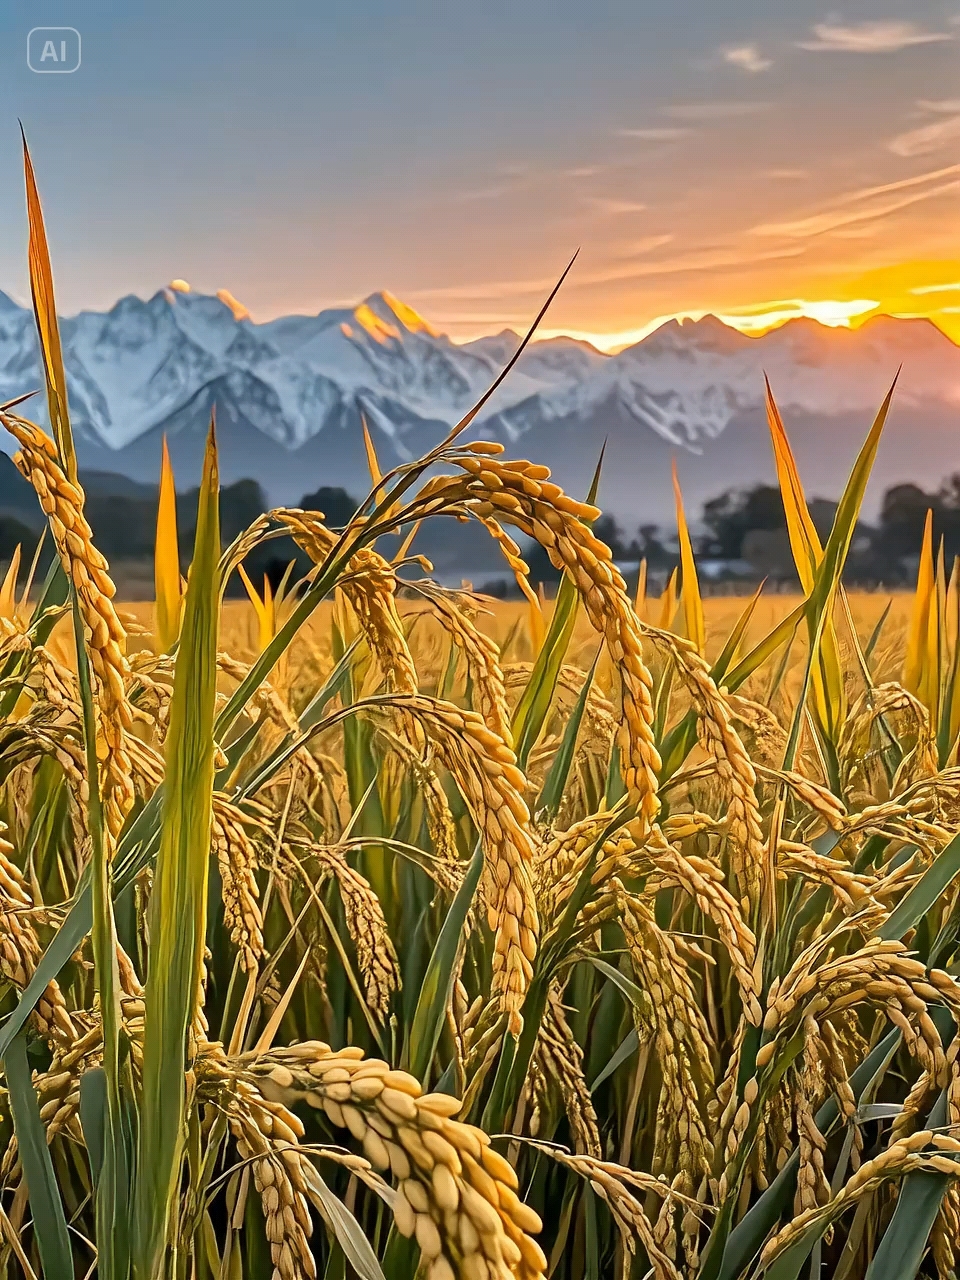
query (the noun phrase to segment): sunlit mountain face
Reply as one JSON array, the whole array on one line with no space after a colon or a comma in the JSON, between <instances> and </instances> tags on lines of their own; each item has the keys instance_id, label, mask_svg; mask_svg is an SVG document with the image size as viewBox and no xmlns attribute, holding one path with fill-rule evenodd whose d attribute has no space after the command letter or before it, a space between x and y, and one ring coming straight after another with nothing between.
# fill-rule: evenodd
<instances>
[{"instance_id":1,"label":"sunlit mountain face","mask_svg":"<svg viewBox=\"0 0 960 1280\"><path fill-rule=\"evenodd\" d=\"M471 430L502 442L510 453L544 460L571 491L585 490L602 444L607 441L603 502L630 519L658 521L669 518L669 469L674 456L692 510L706 497L773 476L763 410L764 378L768 377L788 423L810 492L835 496L873 415L902 365L894 408L876 469L874 506L883 487L906 479L932 485L960 466L960 348L930 320L862 312L857 304L818 305L818 315L795 314L793 302L739 317L672 318L611 354L573 335L556 335L533 341ZM388 292L372 294L357 305L256 323L233 294L199 295L180 279L148 299L127 296L106 312L85 312L61 322L71 404L81 464L146 482L156 480L162 434L167 433L180 481L194 481L209 415L216 406L225 479L256 478L271 501L294 501L321 485L340 484L359 494L368 475L359 420L367 418L384 466L412 459L433 445L476 402L520 346L512 329L458 343ZM0 294L0 400L42 386L31 313Z\"/></svg>"}]
</instances>

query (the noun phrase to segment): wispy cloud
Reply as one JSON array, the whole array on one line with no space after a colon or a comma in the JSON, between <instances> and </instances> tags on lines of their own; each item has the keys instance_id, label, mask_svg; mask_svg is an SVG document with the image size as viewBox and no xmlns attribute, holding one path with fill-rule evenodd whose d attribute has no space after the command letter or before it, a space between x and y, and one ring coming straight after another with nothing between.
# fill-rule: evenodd
<instances>
[{"instance_id":1,"label":"wispy cloud","mask_svg":"<svg viewBox=\"0 0 960 1280\"><path fill-rule=\"evenodd\" d=\"M751 74L763 73L774 65L771 59L763 55L755 42L742 45L724 48L721 52L721 56L726 63Z\"/></svg>"},{"instance_id":2,"label":"wispy cloud","mask_svg":"<svg viewBox=\"0 0 960 1280\"><path fill-rule=\"evenodd\" d=\"M936 114L951 114L960 113L960 99L932 100L921 99L917 101L917 107L923 111Z\"/></svg>"},{"instance_id":3,"label":"wispy cloud","mask_svg":"<svg viewBox=\"0 0 960 1280\"><path fill-rule=\"evenodd\" d=\"M804 240L886 217L903 209L946 193L960 190L960 179L934 186L925 190L862 208L835 208L794 221L775 223L764 223L750 229L754 235Z\"/></svg>"},{"instance_id":4,"label":"wispy cloud","mask_svg":"<svg viewBox=\"0 0 960 1280\"><path fill-rule=\"evenodd\" d=\"M588 202L600 215L613 216L643 212L648 208L645 203L609 197L589 197Z\"/></svg>"},{"instance_id":5,"label":"wispy cloud","mask_svg":"<svg viewBox=\"0 0 960 1280\"><path fill-rule=\"evenodd\" d=\"M791 181L806 179L810 175L807 170L800 168L771 168L764 171L767 177L778 180Z\"/></svg>"},{"instance_id":6,"label":"wispy cloud","mask_svg":"<svg viewBox=\"0 0 960 1280\"><path fill-rule=\"evenodd\" d=\"M945 167L884 184L861 188L841 194L832 200L830 204L844 204L862 201L881 195L912 188L939 181L960 174L960 164L954 164Z\"/></svg>"},{"instance_id":7,"label":"wispy cloud","mask_svg":"<svg viewBox=\"0 0 960 1280\"><path fill-rule=\"evenodd\" d=\"M666 233L652 234L626 243L621 246L620 258L625 260L647 255L673 241L674 235Z\"/></svg>"},{"instance_id":8,"label":"wispy cloud","mask_svg":"<svg viewBox=\"0 0 960 1280\"><path fill-rule=\"evenodd\" d=\"M888 144L888 149L896 155L907 158L931 154L960 139L960 114L947 116L934 122L897 135Z\"/></svg>"},{"instance_id":9,"label":"wispy cloud","mask_svg":"<svg viewBox=\"0 0 960 1280\"><path fill-rule=\"evenodd\" d=\"M714 101L698 103L683 103L666 106L661 109L661 114L674 119L686 121L705 121L754 115L769 109L770 103L762 101Z\"/></svg>"},{"instance_id":10,"label":"wispy cloud","mask_svg":"<svg viewBox=\"0 0 960 1280\"><path fill-rule=\"evenodd\" d=\"M942 293L949 293L960 292L960 281L956 282L944 283L925 286L917 286L910 289L909 292L914 295L926 295Z\"/></svg>"},{"instance_id":11,"label":"wispy cloud","mask_svg":"<svg viewBox=\"0 0 960 1280\"><path fill-rule=\"evenodd\" d=\"M689 135L692 131L688 128L676 127L648 127L646 128L622 128L617 131L617 136L634 140L656 142L674 141Z\"/></svg>"},{"instance_id":12,"label":"wispy cloud","mask_svg":"<svg viewBox=\"0 0 960 1280\"><path fill-rule=\"evenodd\" d=\"M807 248L803 244L779 246L758 252L756 246L739 249L725 244L685 250L667 258L643 258L673 240L670 235L649 237L635 244L631 255L589 272L575 270L566 285L568 289L692 272L732 270L762 262L793 258L802 255ZM411 290L408 295L412 302L449 301L458 303L497 302L542 295L556 284L555 275L495 282L486 281L452 286Z\"/></svg>"},{"instance_id":13,"label":"wispy cloud","mask_svg":"<svg viewBox=\"0 0 960 1280\"><path fill-rule=\"evenodd\" d=\"M912 21L882 20L865 22L849 26L828 22L813 26L813 39L799 42L799 47L807 50L873 54L895 52L911 46L948 41L954 38L951 33L925 30Z\"/></svg>"},{"instance_id":14,"label":"wispy cloud","mask_svg":"<svg viewBox=\"0 0 960 1280\"><path fill-rule=\"evenodd\" d=\"M801 244L781 247L760 253L748 248L741 250L724 246L690 250L671 257L647 262L623 262L598 271L590 276L577 280L578 284L595 284L712 270L719 271L750 266L756 263L800 256L805 252L805 246Z\"/></svg>"}]
</instances>

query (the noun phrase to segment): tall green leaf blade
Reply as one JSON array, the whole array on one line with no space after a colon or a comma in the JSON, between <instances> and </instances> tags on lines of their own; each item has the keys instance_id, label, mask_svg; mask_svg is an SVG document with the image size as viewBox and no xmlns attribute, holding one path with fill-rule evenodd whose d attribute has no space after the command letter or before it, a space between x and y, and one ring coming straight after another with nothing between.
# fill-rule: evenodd
<instances>
[{"instance_id":1,"label":"tall green leaf blade","mask_svg":"<svg viewBox=\"0 0 960 1280\"><path fill-rule=\"evenodd\" d=\"M32 163L26 140L22 134L26 192L29 228L29 269L32 299L46 384L48 408L51 426L62 464L69 480L77 483L77 461L68 412L67 389L57 317L53 282L43 216Z\"/></svg>"},{"instance_id":2,"label":"tall green leaf blade","mask_svg":"<svg viewBox=\"0 0 960 1280\"><path fill-rule=\"evenodd\" d=\"M698 1280L737 1280L742 1275L790 1204L795 1191L799 1160L798 1151L794 1150L775 1179L727 1236L719 1256L707 1246ZM850 1076L850 1085L857 1100L886 1067L900 1043L900 1031L892 1030L880 1041ZM830 1097L816 1113L815 1122L819 1130L825 1133L838 1117L839 1109L835 1098Z\"/></svg>"},{"instance_id":3,"label":"tall green leaf blade","mask_svg":"<svg viewBox=\"0 0 960 1280\"><path fill-rule=\"evenodd\" d=\"M940 1209L944 1195L952 1180L947 1174L915 1172L905 1178L899 1193L894 1214L881 1240L867 1272L866 1280L912 1280L917 1275L930 1233ZM947 1118L946 1095L945 1091L935 1104L927 1121L927 1127L938 1128L945 1125Z\"/></svg>"},{"instance_id":4,"label":"tall green leaf blade","mask_svg":"<svg viewBox=\"0 0 960 1280\"><path fill-rule=\"evenodd\" d=\"M214 759L214 729L219 608L219 533L217 452L211 426L200 490L196 536L176 665L167 739L162 831L151 901L143 1061L143 1094L138 1161L136 1267L140 1280L154 1280L164 1251L171 1211L179 1184L186 1125L186 1075L189 1029L197 1011L205 934Z\"/></svg>"},{"instance_id":5,"label":"tall green leaf blade","mask_svg":"<svg viewBox=\"0 0 960 1280\"><path fill-rule=\"evenodd\" d=\"M784 769L792 769L799 746L807 699L820 658L821 644L829 621L867 486L896 385L896 379L887 394L856 460L843 492L806 607L809 638L809 649L802 687L797 702L784 758Z\"/></svg>"},{"instance_id":6,"label":"tall green leaf blade","mask_svg":"<svg viewBox=\"0 0 960 1280\"><path fill-rule=\"evenodd\" d=\"M885 940L899 939L916 926L923 917L936 903L960 872L960 834L949 842L919 880L904 897L877 933Z\"/></svg>"},{"instance_id":7,"label":"tall green leaf blade","mask_svg":"<svg viewBox=\"0 0 960 1280\"><path fill-rule=\"evenodd\" d=\"M600 655L598 651L584 682L566 725L560 747L555 756L536 806L536 810L545 810L548 818L553 819L557 814L573 761L577 740Z\"/></svg>"},{"instance_id":8,"label":"tall green leaf blade","mask_svg":"<svg viewBox=\"0 0 960 1280\"><path fill-rule=\"evenodd\" d=\"M530 752L538 739L549 712L560 671L575 628L579 603L579 592L569 575L564 574L560 584L550 625L528 681L515 708L512 723L515 750L519 767L525 770ZM592 505L598 490L606 445L602 448L586 501Z\"/></svg>"},{"instance_id":9,"label":"tall green leaf blade","mask_svg":"<svg viewBox=\"0 0 960 1280\"><path fill-rule=\"evenodd\" d=\"M446 916L427 968L407 1042L408 1069L417 1080L424 1081L439 1041L456 974L456 958L463 939L465 923L483 870L484 856L479 841L464 878Z\"/></svg>"},{"instance_id":10,"label":"tall green leaf blade","mask_svg":"<svg viewBox=\"0 0 960 1280\"><path fill-rule=\"evenodd\" d=\"M40 1114L38 1097L34 1089L27 1056L25 1034L20 1034L10 1044L3 1058L3 1063L19 1154L23 1167L34 1225L35 1236L46 1280L61 1280L74 1274L72 1256L65 1214Z\"/></svg>"}]
</instances>

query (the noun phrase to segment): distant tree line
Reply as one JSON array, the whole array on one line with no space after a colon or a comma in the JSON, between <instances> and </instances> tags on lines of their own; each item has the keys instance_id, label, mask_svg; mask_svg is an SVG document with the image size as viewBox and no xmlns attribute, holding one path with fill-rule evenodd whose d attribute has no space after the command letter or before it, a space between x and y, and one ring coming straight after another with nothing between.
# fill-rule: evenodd
<instances>
[{"instance_id":1,"label":"distant tree line","mask_svg":"<svg viewBox=\"0 0 960 1280\"><path fill-rule=\"evenodd\" d=\"M876 524L858 524L848 562L847 581L860 585L906 586L915 573L927 511L932 511L935 544L942 544L948 564L960 553L960 473L953 474L931 493L911 482L893 486L885 492ZM694 546L702 563L711 565L713 577L754 575L792 586L796 581L782 501L778 487L759 483L747 489L730 489L704 503ZM157 507L157 492L134 496L101 489L87 493L86 511L98 546L110 560L152 560ZM595 533L611 547L616 561L632 565L645 558L651 573L665 575L678 560L675 532L645 522L630 534L612 514L602 514L594 526ZM33 507L0 500L0 562L8 561L19 543L26 563L33 555L42 525L31 493L26 496ZM221 527L225 545L268 509L260 483L245 478L221 490ZM292 559L303 573L310 564L289 537L267 542L247 560L248 571L256 581L265 574L276 586ZM323 511L330 527L341 527L352 517L358 502L342 487L322 487L300 499L304 509ZM197 501L196 489L178 494L177 507L181 553L184 569L190 561ZM560 576L541 547L533 546L527 554L532 580L554 586ZM810 514L822 540L828 536L837 503L816 497L809 502ZM230 590L243 591L236 580Z\"/></svg>"},{"instance_id":2,"label":"distant tree line","mask_svg":"<svg viewBox=\"0 0 960 1280\"><path fill-rule=\"evenodd\" d=\"M948 566L960 552L960 473L953 474L931 493L913 483L902 483L885 490L876 524L858 523L847 564L847 582L863 586L904 586L915 576L927 512L931 510L935 546L942 544ZM710 564L717 578L754 575L792 586L797 583L781 495L778 486L758 484L746 489L730 489L703 504L699 533L693 538L700 563ZM645 523L631 536L613 516L606 514L598 519L593 531L611 547L615 560L630 565L645 557L650 572L663 576L679 562L675 533ZM808 501L811 518L823 543L829 535L838 503L818 497ZM528 554L533 579L554 585L560 577L543 550L536 547Z\"/></svg>"},{"instance_id":3,"label":"distant tree line","mask_svg":"<svg viewBox=\"0 0 960 1280\"><path fill-rule=\"evenodd\" d=\"M156 492L142 496L91 491L86 496L85 511L97 545L109 561L152 561L158 502ZM269 508L260 483L247 478L223 487L220 496L221 537L225 546ZM289 537L269 541L247 558L246 569L255 582L266 575L276 587L291 559L297 562L302 573L310 567L306 556ZM25 567L35 554L42 527L37 512L0 513L0 562L8 562L19 543ZM306 509L323 511L329 525L336 527L349 521L358 504L344 489L323 487L303 497L301 505ZM189 566L195 531L198 489L191 489L177 495L177 519L182 568ZM243 586L236 577L228 587L231 594L243 594ZM52 553L48 537L42 559L44 566Z\"/></svg>"}]
</instances>

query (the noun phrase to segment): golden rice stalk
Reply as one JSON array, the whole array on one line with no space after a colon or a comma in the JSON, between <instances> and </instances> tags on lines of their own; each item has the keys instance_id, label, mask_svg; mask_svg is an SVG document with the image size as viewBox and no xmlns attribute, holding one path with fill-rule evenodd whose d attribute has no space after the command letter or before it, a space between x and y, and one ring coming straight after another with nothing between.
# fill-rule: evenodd
<instances>
[{"instance_id":1,"label":"golden rice stalk","mask_svg":"<svg viewBox=\"0 0 960 1280\"><path fill-rule=\"evenodd\" d=\"M812 1100L805 1088L798 1089L796 1113L798 1141L799 1165L793 1211L798 1215L825 1204L830 1198L830 1186L826 1176L824 1160L827 1144L824 1136L816 1125Z\"/></svg>"},{"instance_id":2,"label":"golden rice stalk","mask_svg":"<svg viewBox=\"0 0 960 1280\"><path fill-rule=\"evenodd\" d=\"M501 451L500 445L478 441L446 456L467 473L464 477L439 476L427 482L412 506L421 514L456 508L469 511L486 522L511 523L544 546L554 567L568 574L581 595L591 625L605 638L608 650L621 675L624 720L620 730L621 762L625 784L639 804L641 816L651 822L657 813L657 777L661 764L653 736L652 678L644 662L640 626L608 547L591 532L590 524L599 514L597 508L573 500L548 479L549 469L524 461L501 462L492 455Z\"/></svg>"},{"instance_id":3,"label":"golden rice stalk","mask_svg":"<svg viewBox=\"0 0 960 1280\"><path fill-rule=\"evenodd\" d=\"M554 986L549 994L535 1049L535 1060L545 1084L552 1083L560 1090L577 1153L601 1158L602 1150L597 1118L590 1091L583 1073L584 1054L569 1025L560 992Z\"/></svg>"},{"instance_id":4,"label":"golden rice stalk","mask_svg":"<svg viewBox=\"0 0 960 1280\"><path fill-rule=\"evenodd\" d=\"M891 1022L903 1033L904 1043L934 1080L942 1085L946 1078L946 1060L940 1036L926 1009L929 1002L941 1002L960 1013L960 987L950 975L935 969L927 971L922 963L912 958L902 942L871 939L858 952L841 955L810 971L810 959L816 948L809 948L797 960L770 999L762 1028L767 1037L788 1035L791 1028L808 1027L807 1016L820 1023L858 1004L869 1004L883 1008ZM771 1038L757 1053L757 1067L763 1067L774 1056L777 1041Z\"/></svg>"},{"instance_id":5,"label":"golden rice stalk","mask_svg":"<svg viewBox=\"0 0 960 1280\"><path fill-rule=\"evenodd\" d=\"M811 810L834 830L843 830L847 823L847 811L843 803L836 795L805 776L794 771L771 769L760 766L758 770L762 776L768 776L784 783L797 800Z\"/></svg>"},{"instance_id":6,"label":"golden rice stalk","mask_svg":"<svg viewBox=\"0 0 960 1280\"><path fill-rule=\"evenodd\" d=\"M938 772L935 735L927 707L899 684L887 682L866 690L851 708L841 731L838 747L845 787L849 795L860 786L873 803L887 795L887 780L877 751L870 749L876 723L883 721L880 746L886 746L891 735L900 743L902 749L908 748L911 738L914 744L912 750L908 749L892 788L893 794L922 778L933 778Z\"/></svg>"},{"instance_id":7,"label":"golden rice stalk","mask_svg":"<svg viewBox=\"0 0 960 1280\"><path fill-rule=\"evenodd\" d=\"M879 882L878 877L855 872L847 861L819 854L808 846L794 842L781 841L778 850L777 860L778 874L785 879L787 872L794 872L816 883L829 886L843 909L857 912L868 909L875 913L878 925L887 914L872 893Z\"/></svg>"},{"instance_id":8,"label":"golden rice stalk","mask_svg":"<svg viewBox=\"0 0 960 1280\"><path fill-rule=\"evenodd\" d=\"M418 683L416 670L396 604L396 574L388 561L370 548L361 548L350 559L338 583L357 615L368 643L377 660L384 678L398 691L412 693L416 691ZM272 518L285 526L293 538L315 564L322 564L338 538L323 523L320 514L293 509L278 509L270 513Z\"/></svg>"},{"instance_id":9,"label":"golden rice stalk","mask_svg":"<svg viewBox=\"0 0 960 1280\"><path fill-rule=\"evenodd\" d=\"M347 1048L337 1051L317 1042L308 1042L260 1055L251 1054L231 1061L228 1068L239 1078L251 1082L267 1101L288 1107L301 1100L321 1112L334 1127L348 1129L376 1170L391 1170L399 1185L393 1213L401 1234L416 1237L428 1280L491 1280L506 1273L520 1280L535 1280L546 1271L546 1259L531 1235L541 1229L540 1219L516 1194L518 1183L513 1167L490 1146L490 1139L481 1130L453 1119L463 1104L447 1094L423 1094L420 1084L405 1072L391 1070L384 1061L365 1059L361 1049ZM284 1114L284 1139L294 1144L299 1136ZM276 1131L277 1113L263 1113L261 1122Z\"/></svg>"},{"instance_id":10,"label":"golden rice stalk","mask_svg":"<svg viewBox=\"0 0 960 1280\"><path fill-rule=\"evenodd\" d=\"M758 1026L763 1017L760 1001L759 977L756 971L757 949L756 938L744 918L736 900L725 887L721 870L708 859L684 854L667 840L660 828L655 825L642 850L654 868L689 894L706 917L713 921L730 960L737 979L747 1021Z\"/></svg>"},{"instance_id":11,"label":"golden rice stalk","mask_svg":"<svg viewBox=\"0 0 960 1280\"><path fill-rule=\"evenodd\" d=\"M862 1164L836 1195L824 1205L813 1208L795 1217L767 1242L760 1256L760 1266L767 1267L807 1231L813 1225L831 1223L850 1206L882 1185L885 1180L902 1177L917 1170L945 1174L953 1179L960 1174L960 1166L954 1157L960 1152L960 1140L928 1130L922 1130L889 1146L875 1158ZM928 1153L923 1149L932 1146L935 1150Z\"/></svg>"},{"instance_id":12,"label":"golden rice stalk","mask_svg":"<svg viewBox=\"0 0 960 1280\"><path fill-rule=\"evenodd\" d=\"M523 1023L519 1012L533 969L539 926L531 875L534 858L534 844L527 807L522 798L525 780L511 748L485 725L480 715L445 702L417 695L396 695L369 700L372 705L396 709L402 722L414 721L428 736L436 754L455 779L481 837L485 853L484 895L488 905L488 923L495 936L492 991L508 1014L511 1030L518 1035Z\"/></svg>"},{"instance_id":13,"label":"golden rice stalk","mask_svg":"<svg viewBox=\"0 0 960 1280\"><path fill-rule=\"evenodd\" d=\"M788 735L773 712L765 705L724 690L724 696L731 719L736 723L742 725L749 735L750 753L755 765L777 768L783 759L788 740Z\"/></svg>"},{"instance_id":14,"label":"golden rice stalk","mask_svg":"<svg viewBox=\"0 0 960 1280\"><path fill-rule=\"evenodd\" d=\"M255 970L264 953L263 920L258 901L259 891L256 876L258 861L256 850L248 832L252 819L222 796L214 793L211 826L211 845L217 857L221 881L225 925L239 953L241 967L247 974Z\"/></svg>"},{"instance_id":15,"label":"golden rice stalk","mask_svg":"<svg viewBox=\"0 0 960 1280\"><path fill-rule=\"evenodd\" d=\"M5 825L0 822L0 974L21 991L29 982L43 949L27 917L33 902L23 875L12 859L14 848L4 837ZM36 1003L33 1017L39 1031L44 1037L62 1044L70 1044L76 1037L76 1031L59 986L54 979Z\"/></svg>"},{"instance_id":16,"label":"golden rice stalk","mask_svg":"<svg viewBox=\"0 0 960 1280\"><path fill-rule=\"evenodd\" d=\"M380 901L367 879L347 862L344 849L337 846L292 840L281 846L292 867L315 894L329 876L336 880L343 905L346 925L356 948L360 972L369 1006L382 1020L388 1015L392 993L400 988L399 964ZM303 859L315 859L322 874L316 881L303 865Z\"/></svg>"},{"instance_id":17,"label":"golden rice stalk","mask_svg":"<svg viewBox=\"0 0 960 1280\"><path fill-rule=\"evenodd\" d=\"M535 851L534 881L538 900L545 919L552 920L568 898L574 887L596 841L610 822L610 813L601 812L582 819L564 832L553 832ZM632 852L636 846L636 839L630 834L623 835L618 831L604 844L600 859L607 859L612 855L619 855L624 845Z\"/></svg>"},{"instance_id":18,"label":"golden rice stalk","mask_svg":"<svg viewBox=\"0 0 960 1280\"><path fill-rule=\"evenodd\" d=\"M279 731L284 733L298 730L297 719L284 698L273 685L264 680L251 696L249 705L251 711L267 716ZM236 659L228 653L222 651L217 653L217 669L239 683L249 674L250 666Z\"/></svg>"},{"instance_id":19,"label":"golden rice stalk","mask_svg":"<svg viewBox=\"0 0 960 1280\"><path fill-rule=\"evenodd\" d=\"M728 796L726 819L732 850L731 862L739 888L752 905L759 897L764 848L761 817L756 795L756 773L740 738L733 726L725 700L711 677L707 662L688 640L645 625L642 631L671 657L698 713L698 730L701 746L715 763L715 771Z\"/></svg>"},{"instance_id":20,"label":"golden rice stalk","mask_svg":"<svg viewBox=\"0 0 960 1280\"><path fill-rule=\"evenodd\" d=\"M503 672L500 665L500 652L495 642L480 629L469 615L468 608L471 603L475 609L478 604L464 592L456 593L447 592L429 583L416 583L416 590L430 602L436 619L462 651L479 705L478 709L488 727L509 745L513 745Z\"/></svg>"},{"instance_id":21,"label":"golden rice stalk","mask_svg":"<svg viewBox=\"0 0 960 1280\"><path fill-rule=\"evenodd\" d=\"M858 1168L863 1144L863 1135L860 1126L856 1124L857 1100L849 1080L841 1038L832 1022L824 1022L819 1026L815 1046L826 1079L836 1099L840 1114L854 1136L850 1154L851 1166L854 1171Z\"/></svg>"},{"instance_id":22,"label":"golden rice stalk","mask_svg":"<svg viewBox=\"0 0 960 1280\"><path fill-rule=\"evenodd\" d=\"M665 1205L676 1202L695 1212L696 1204L677 1193L665 1181L611 1162L580 1154L572 1154L553 1144L530 1141L529 1145L589 1181L594 1192L607 1204L618 1230L625 1254L631 1258L635 1253L638 1240L646 1253L657 1280L681 1280L681 1275L673 1259L665 1253L657 1239L654 1228L638 1198L628 1189L632 1185L648 1196L655 1195L662 1197Z\"/></svg>"},{"instance_id":23,"label":"golden rice stalk","mask_svg":"<svg viewBox=\"0 0 960 1280\"><path fill-rule=\"evenodd\" d=\"M957 1246L960 1241L960 1188L954 1183L948 1187L941 1203L941 1207L931 1231L930 1242L933 1259L940 1280L947 1280L955 1274Z\"/></svg>"},{"instance_id":24,"label":"golden rice stalk","mask_svg":"<svg viewBox=\"0 0 960 1280\"><path fill-rule=\"evenodd\" d=\"M644 902L622 890L619 895L619 921L632 965L639 981L650 998L654 1038L663 1081L657 1113L652 1170L657 1173L684 1171L687 1175L687 1190L709 1172L713 1157L712 1143L705 1126L702 1112L715 1091L713 1055L709 1046L710 1035L697 996L674 938L660 929Z\"/></svg>"},{"instance_id":25,"label":"golden rice stalk","mask_svg":"<svg viewBox=\"0 0 960 1280\"><path fill-rule=\"evenodd\" d=\"M270 1245L275 1280L315 1280L316 1268L309 1242L312 1226L305 1173L306 1158L295 1148L304 1131L300 1120L281 1104L262 1097L251 1081L242 1078L230 1081L230 1091L223 1090L220 1100L236 1143L239 1159L251 1162L254 1181L264 1212L266 1237Z\"/></svg>"},{"instance_id":26,"label":"golden rice stalk","mask_svg":"<svg viewBox=\"0 0 960 1280\"><path fill-rule=\"evenodd\" d=\"M436 883L455 893L462 880L462 864L458 857L456 826L445 791L435 769L404 739L382 727L379 732L398 760L403 771L414 775L417 794L423 803L428 828ZM388 755L384 763L388 764L392 757Z\"/></svg>"},{"instance_id":27,"label":"golden rice stalk","mask_svg":"<svg viewBox=\"0 0 960 1280\"><path fill-rule=\"evenodd\" d=\"M21 446L13 460L23 475L31 482L45 512L67 577L73 582L84 622L97 701L99 735L102 746L102 796L105 822L111 852L135 797L125 736L132 723L124 683L128 670L125 654L126 635L112 602L116 590L107 570L107 562L93 544L92 531L83 514L84 495L78 484L70 483L61 466L54 441L35 425L15 415L0 413L0 420Z\"/></svg>"}]
</instances>

